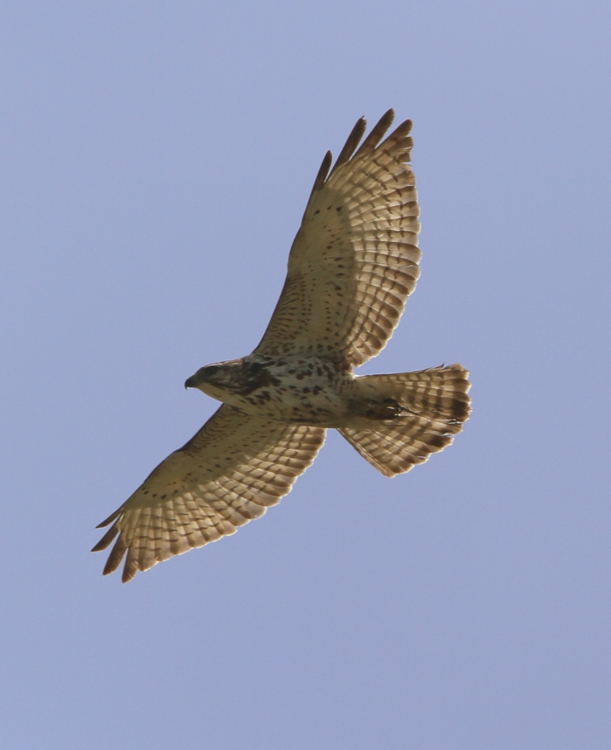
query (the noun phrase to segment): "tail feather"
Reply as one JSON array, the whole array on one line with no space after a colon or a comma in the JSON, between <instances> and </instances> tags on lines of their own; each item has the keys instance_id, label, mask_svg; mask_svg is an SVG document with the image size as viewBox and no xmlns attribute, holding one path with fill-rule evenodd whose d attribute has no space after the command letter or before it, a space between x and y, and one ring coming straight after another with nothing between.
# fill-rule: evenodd
<instances>
[{"instance_id":1,"label":"tail feather","mask_svg":"<svg viewBox=\"0 0 611 750\"><path fill-rule=\"evenodd\" d=\"M390 477L410 470L414 465L425 462L432 453L440 451L452 442L454 435L460 432L470 413L470 406L468 372L460 365L456 364L446 367L439 367L417 372L367 376L357 379L363 394L370 398L392 399L402 407L402 412L396 418L372 422L372 428L342 428L338 430L364 458L383 474Z\"/></svg>"}]
</instances>

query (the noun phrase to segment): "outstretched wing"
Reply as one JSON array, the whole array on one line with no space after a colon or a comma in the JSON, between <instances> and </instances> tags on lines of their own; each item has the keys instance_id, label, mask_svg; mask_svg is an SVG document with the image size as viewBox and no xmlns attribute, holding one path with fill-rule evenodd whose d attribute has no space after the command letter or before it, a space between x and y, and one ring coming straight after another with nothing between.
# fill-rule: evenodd
<instances>
[{"instance_id":1,"label":"outstretched wing","mask_svg":"<svg viewBox=\"0 0 611 750\"><path fill-rule=\"evenodd\" d=\"M104 569L104 574L114 572L127 552L122 578L123 582L131 580L139 570L147 570L159 562L235 532L238 527L261 515L290 491L295 480L312 462L324 441L325 430L317 427L285 424L248 415L234 407L223 405L184 447L168 456L122 506L98 527L115 522L92 551L104 550L118 536Z\"/></svg>"},{"instance_id":2,"label":"outstretched wing","mask_svg":"<svg viewBox=\"0 0 611 750\"><path fill-rule=\"evenodd\" d=\"M417 246L419 227L415 179L409 164L412 139L408 136L412 122L404 121L385 141L379 143L393 121L394 113L389 109L356 151L367 126L363 117L357 122L329 175L332 156L327 152L317 177L300 227L290 253L286 281L270 323L255 352L275 356L290 353L323 355L350 366L358 366L381 351L398 323L407 297L414 288L419 274L420 251Z\"/></svg>"}]
</instances>

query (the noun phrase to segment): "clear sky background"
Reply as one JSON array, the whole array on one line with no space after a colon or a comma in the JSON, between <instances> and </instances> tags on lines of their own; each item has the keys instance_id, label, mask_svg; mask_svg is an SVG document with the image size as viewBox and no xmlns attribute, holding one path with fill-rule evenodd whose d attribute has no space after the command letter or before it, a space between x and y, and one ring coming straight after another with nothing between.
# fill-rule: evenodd
<instances>
[{"instance_id":1,"label":"clear sky background","mask_svg":"<svg viewBox=\"0 0 611 750\"><path fill-rule=\"evenodd\" d=\"M607 749L611 733L611 571L609 270L611 4L554 0L227 2L105 0L51 3L22 0L0 8L1 345L0 728L2 747L14 749L199 748L214 750L476 750ZM183 388L184 379L205 363L246 355L258 343L283 284L287 255L323 153L338 152L359 115L374 123L389 106L414 121L414 164L422 209L422 277L388 348L361 373L400 371L459 361L472 371L474 415L452 447L407 475L390 480L380 475L335 433L287 499L232 537L164 563L123 586L118 576L101 577L105 556L88 553L101 534L93 527L124 501L158 462L190 437L216 408L215 401Z\"/></svg>"}]
</instances>

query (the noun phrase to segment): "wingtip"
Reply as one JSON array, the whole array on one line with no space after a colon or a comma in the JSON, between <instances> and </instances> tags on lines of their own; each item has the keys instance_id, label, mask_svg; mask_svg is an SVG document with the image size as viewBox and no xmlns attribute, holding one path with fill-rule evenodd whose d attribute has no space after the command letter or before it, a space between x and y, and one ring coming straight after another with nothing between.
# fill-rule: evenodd
<instances>
[{"instance_id":1,"label":"wingtip","mask_svg":"<svg viewBox=\"0 0 611 750\"><path fill-rule=\"evenodd\" d=\"M394 121L395 114L393 109L391 108L384 113L365 139L355 155L357 157L366 152L373 151L378 145Z\"/></svg>"},{"instance_id":2,"label":"wingtip","mask_svg":"<svg viewBox=\"0 0 611 750\"><path fill-rule=\"evenodd\" d=\"M356 121L356 123L349 135L330 173L329 177L340 167L348 161L352 157L366 130L367 125L365 117L363 116Z\"/></svg>"},{"instance_id":3,"label":"wingtip","mask_svg":"<svg viewBox=\"0 0 611 750\"><path fill-rule=\"evenodd\" d=\"M94 552L102 551L108 547L115 538L119 532L118 524L116 523L109 529L92 549L91 551Z\"/></svg>"},{"instance_id":4,"label":"wingtip","mask_svg":"<svg viewBox=\"0 0 611 750\"><path fill-rule=\"evenodd\" d=\"M328 175L333 159L331 151L327 151L324 157L314 182L310 196L322 188Z\"/></svg>"},{"instance_id":5,"label":"wingtip","mask_svg":"<svg viewBox=\"0 0 611 750\"><path fill-rule=\"evenodd\" d=\"M103 528L113 522L120 514L122 510L122 506L114 512L107 518L96 526L96 528Z\"/></svg>"},{"instance_id":6,"label":"wingtip","mask_svg":"<svg viewBox=\"0 0 611 750\"><path fill-rule=\"evenodd\" d=\"M340 167L354 157L367 151L371 151L375 149L391 126L395 117L395 110L391 107L382 116L359 147L360 142L364 135L367 127L367 122L365 116L361 116L356 122L347 140L334 165L331 152L327 151L315 180L310 196L323 187L327 179ZM406 120L398 126L392 135L399 136L405 136L410 132L412 124L411 120Z\"/></svg>"},{"instance_id":7,"label":"wingtip","mask_svg":"<svg viewBox=\"0 0 611 750\"><path fill-rule=\"evenodd\" d=\"M121 577L121 582L124 584L130 582L135 576L139 569L138 563L133 557L131 548L127 554Z\"/></svg>"},{"instance_id":8,"label":"wingtip","mask_svg":"<svg viewBox=\"0 0 611 750\"><path fill-rule=\"evenodd\" d=\"M397 126L397 127L391 136L402 138L407 136L410 134L413 124L412 119L407 119Z\"/></svg>"}]
</instances>

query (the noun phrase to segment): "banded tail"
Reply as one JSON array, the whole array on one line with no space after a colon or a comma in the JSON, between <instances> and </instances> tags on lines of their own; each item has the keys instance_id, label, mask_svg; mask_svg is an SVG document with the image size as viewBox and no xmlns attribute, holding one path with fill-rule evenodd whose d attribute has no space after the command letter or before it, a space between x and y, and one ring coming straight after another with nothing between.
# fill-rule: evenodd
<instances>
[{"instance_id":1,"label":"banded tail","mask_svg":"<svg viewBox=\"0 0 611 750\"><path fill-rule=\"evenodd\" d=\"M452 442L454 435L460 432L470 413L470 407L468 371L458 363L447 367L438 367L416 372L366 376L356 378L363 393L377 398L382 397L398 403L401 408L401 414L391 419L374 422L371 429L352 428L348 427L339 429L344 438L371 464L384 475L389 477L409 471L414 465L425 462L431 454L441 450Z\"/></svg>"}]
</instances>

